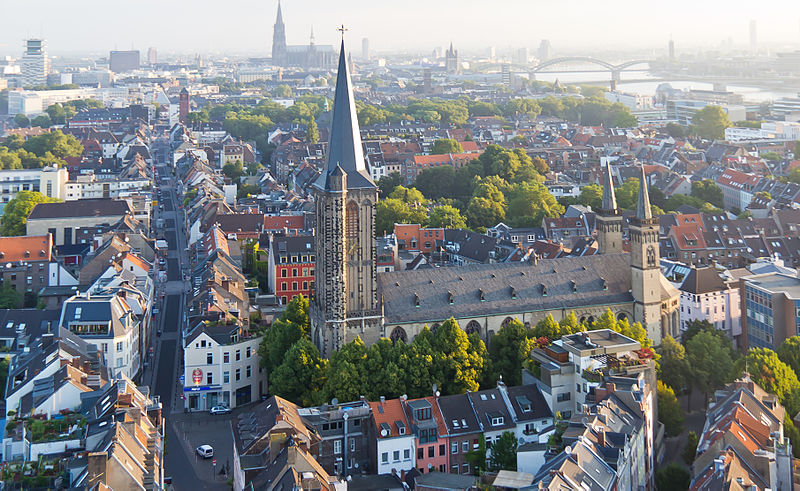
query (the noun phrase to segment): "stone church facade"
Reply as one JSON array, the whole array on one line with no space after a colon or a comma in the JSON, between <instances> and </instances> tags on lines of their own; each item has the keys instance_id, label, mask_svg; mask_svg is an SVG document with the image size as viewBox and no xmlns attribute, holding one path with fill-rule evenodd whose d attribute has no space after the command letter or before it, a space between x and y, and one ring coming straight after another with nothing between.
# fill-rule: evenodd
<instances>
[{"instance_id":1,"label":"stone church facade","mask_svg":"<svg viewBox=\"0 0 800 491\"><path fill-rule=\"evenodd\" d=\"M515 319L530 326L550 314L558 321L574 311L579 320L593 322L609 309L618 317L640 322L657 345L666 334L676 337L679 332L679 291L665 279L659 268L658 221L652 216L643 169L636 215L630 226L630 253L622 252L622 215L617 207L609 166L605 167L603 204L598 217L598 242L602 254L542 261L486 264L382 273L376 273L375 207L378 197L377 189L365 164L345 51L343 42L340 54L331 130L325 169L313 186L316 210L316 281L310 304L311 337L325 357L359 336L368 346L383 337L410 342L426 325L433 328L452 316L467 333L477 332L486 341L504 325Z\"/></svg>"}]
</instances>

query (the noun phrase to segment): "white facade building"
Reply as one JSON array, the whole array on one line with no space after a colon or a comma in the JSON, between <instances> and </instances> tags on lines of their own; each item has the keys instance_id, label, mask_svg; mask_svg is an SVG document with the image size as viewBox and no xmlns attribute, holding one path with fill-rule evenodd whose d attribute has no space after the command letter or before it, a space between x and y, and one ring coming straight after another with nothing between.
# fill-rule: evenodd
<instances>
[{"instance_id":1,"label":"white facade building","mask_svg":"<svg viewBox=\"0 0 800 491\"><path fill-rule=\"evenodd\" d=\"M233 408L256 400L267 391L266 375L260 367L260 358L257 351L262 337L254 336L244 338L236 326L209 326L200 323L184 340L184 386L185 408L190 411L205 411L217 405L226 405Z\"/></svg>"},{"instance_id":2,"label":"white facade building","mask_svg":"<svg viewBox=\"0 0 800 491\"><path fill-rule=\"evenodd\" d=\"M680 322L681 330L685 331L689 323L696 320L707 320L717 329L725 332L733 342L735 348L742 334L740 292L739 288L723 282L713 266L702 268L692 268L680 287L681 294L680 303Z\"/></svg>"},{"instance_id":3,"label":"white facade building","mask_svg":"<svg viewBox=\"0 0 800 491\"><path fill-rule=\"evenodd\" d=\"M22 81L24 86L29 86L46 85L50 66L46 51L46 41L42 39L28 39L26 42L26 48L22 58L21 69Z\"/></svg>"}]
</instances>

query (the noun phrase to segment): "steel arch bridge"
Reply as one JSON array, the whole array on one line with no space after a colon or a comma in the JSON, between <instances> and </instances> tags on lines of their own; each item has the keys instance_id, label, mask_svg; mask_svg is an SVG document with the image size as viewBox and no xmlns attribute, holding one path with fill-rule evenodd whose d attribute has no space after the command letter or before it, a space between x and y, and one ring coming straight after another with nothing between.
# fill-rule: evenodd
<instances>
[{"instance_id":1,"label":"steel arch bridge","mask_svg":"<svg viewBox=\"0 0 800 491\"><path fill-rule=\"evenodd\" d=\"M577 56L572 56L570 57L562 57L553 59L543 62L532 68L531 72L540 72L545 69L552 66L564 63L573 62L581 62L588 63L600 66L613 73L617 73L637 65L644 64L649 65L651 60L632 60L616 65L593 57Z\"/></svg>"}]
</instances>

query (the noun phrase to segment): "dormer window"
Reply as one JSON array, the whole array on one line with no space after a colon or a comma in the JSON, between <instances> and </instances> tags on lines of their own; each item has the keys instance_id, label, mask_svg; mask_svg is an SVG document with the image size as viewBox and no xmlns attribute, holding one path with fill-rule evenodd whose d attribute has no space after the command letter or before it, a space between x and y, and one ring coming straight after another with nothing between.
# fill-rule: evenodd
<instances>
[{"instance_id":1,"label":"dormer window","mask_svg":"<svg viewBox=\"0 0 800 491\"><path fill-rule=\"evenodd\" d=\"M31 254L30 251L26 250L24 254L26 258L30 257Z\"/></svg>"},{"instance_id":2,"label":"dormer window","mask_svg":"<svg viewBox=\"0 0 800 491\"><path fill-rule=\"evenodd\" d=\"M500 416L498 417L492 417L491 420L491 425L494 426L500 426L504 424L504 417Z\"/></svg>"},{"instance_id":3,"label":"dormer window","mask_svg":"<svg viewBox=\"0 0 800 491\"><path fill-rule=\"evenodd\" d=\"M540 284L541 294L543 297L546 296L547 296L547 288L544 284Z\"/></svg>"},{"instance_id":4,"label":"dormer window","mask_svg":"<svg viewBox=\"0 0 800 491\"><path fill-rule=\"evenodd\" d=\"M514 299L518 298L517 297L517 292L514 286L509 286L511 298Z\"/></svg>"},{"instance_id":5,"label":"dormer window","mask_svg":"<svg viewBox=\"0 0 800 491\"><path fill-rule=\"evenodd\" d=\"M486 300L485 297L485 293L483 289L479 289L479 297L482 302Z\"/></svg>"},{"instance_id":6,"label":"dormer window","mask_svg":"<svg viewBox=\"0 0 800 491\"><path fill-rule=\"evenodd\" d=\"M414 295L414 303L416 308L420 307L420 298L418 294L416 292Z\"/></svg>"},{"instance_id":7,"label":"dormer window","mask_svg":"<svg viewBox=\"0 0 800 491\"><path fill-rule=\"evenodd\" d=\"M573 280L570 281L572 291L575 292L577 292L577 283Z\"/></svg>"},{"instance_id":8,"label":"dormer window","mask_svg":"<svg viewBox=\"0 0 800 491\"><path fill-rule=\"evenodd\" d=\"M453 305L454 303L454 295L452 291L448 291L448 301L450 305Z\"/></svg>"}]
</instances>

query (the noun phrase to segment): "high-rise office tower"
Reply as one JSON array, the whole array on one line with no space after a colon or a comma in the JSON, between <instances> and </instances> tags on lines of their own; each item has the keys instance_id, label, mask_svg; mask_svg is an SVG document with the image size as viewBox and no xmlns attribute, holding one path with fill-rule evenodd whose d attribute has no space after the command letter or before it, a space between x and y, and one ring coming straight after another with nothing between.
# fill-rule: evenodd
<instances>
[{"instance_id":1,"label":"high-rise office tower","mask_svg":"<svg viewBox=\"0 0 800 491\"><path fill-rule=\"evenodd\" d=\"M757 42L757 25L755 20L751 20L749 26L749 33L750 49L751 53L756 53L758 49Z\"/></svg>"},{"instance_id":2,"label":"high-rise office tower","mask_svg":"<svg viewBox=\"0 0 800 491\"><path fill-rule=\"evenodd\" d=\"M674 61L675 59L675 46L674 41L670 38L668 45L668 53L669 61Z\"/></svg>"},{"instance_id":3,"label":"high-rise office tower","mask_svg":"<svg viewBox=\"0 0 800 491\"><path fill-rule=\"evenodd\" d=\"M365 60L369 60L370 58L370 52L369 39L367 38L363 38L362 41L362 56Z\"/></svg>"},{"instance_id":4,"label":"high-rise office tower","mask_svg":"<svg viewBox=\"0 0 800 491\"><path fill-rule=\"evenodd\" d=\"M28 39L25 43L25 51L22 58L22 62L21 73L24 86L46 85L50 66L46 51L46 41L43 39Z\"/></svg>"},{"instance_id":5,"label":"high-rise office tower","mask_svg":"<svg viewBox=\"0 0 800 491\"><path fill-rule=\"evenodd\" d=\"M154 47L150 47L147 51L147 61L150 66L157 64L158 59L157 54L157 49Z\"/></svg>"},{"instance_id":6,"label":"high-rise office tower","mask_svg":"<svg viewBox=\"0 0 800 491\"><path fill-rule=\"evenodd\" d=\"M127 50L125 51L111 51L109 57L109 67L112 72L117 73L122 73L138 69L140 66L140 52L137 50Z\"/></svg>"},{"instance_id":7,"label":"high-rise office tower","mask_svg":"<svg viewBox=\"0 0 800 491\"><path fill-rule=\"evenodd\" d=\"M538 50L538 57L540 62L546 61L550 58L551 52L551 45L549 40L543 39L540 43Z\"/></svg>"}]
</instances>

